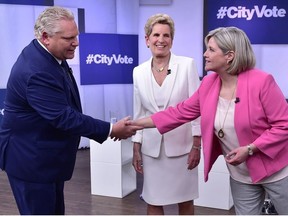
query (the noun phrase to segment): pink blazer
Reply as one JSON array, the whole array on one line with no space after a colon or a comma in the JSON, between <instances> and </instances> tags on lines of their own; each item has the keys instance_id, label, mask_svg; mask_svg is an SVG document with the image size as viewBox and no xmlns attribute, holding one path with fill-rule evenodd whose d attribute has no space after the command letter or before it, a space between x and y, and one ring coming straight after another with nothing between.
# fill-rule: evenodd
<instances>
[{"instance_id":1,"label":"pink blazer","mask_svg":"<svg viewBox=\"0 0 288 216\"><path fill-rule=\"evenodd\" d=\"M237 91L236 95L240 100L235 107L235 113L234 120L236 133L241 147L254 142L260 151L247 159L246 163L253 182L257 182L277 172L288 164L288 106L283 94L272 76L257 69L253 69L239 74L238 79ZM204 180L208 181L208 175L215 161L222 152L218 139L214 134L214 122L221 83L221 81L217 73L213 73L205 76L199 88L191 97L174 107L170 107L164 111L152 115L152 119L160 133L165 133L175 128L184 123L201 116L201 127L203 143L204 165Z\"/></svg>"}]
</instances>

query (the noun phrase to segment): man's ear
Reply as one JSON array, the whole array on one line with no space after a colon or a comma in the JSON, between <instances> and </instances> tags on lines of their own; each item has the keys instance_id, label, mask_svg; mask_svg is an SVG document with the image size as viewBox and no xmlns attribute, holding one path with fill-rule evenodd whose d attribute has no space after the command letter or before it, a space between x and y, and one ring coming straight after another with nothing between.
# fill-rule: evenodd
<instances>
[{"instance_id":1,"label":"man's ear","mask_svg":"<svg viewBox=\"0 0 288 216\"><path fill-rule=\"evenodd\" d=\"M43 32L41 37L41 41L44 45L48 45L49 43L49 37L47 32Z\"/></svg>"}]
</instances>

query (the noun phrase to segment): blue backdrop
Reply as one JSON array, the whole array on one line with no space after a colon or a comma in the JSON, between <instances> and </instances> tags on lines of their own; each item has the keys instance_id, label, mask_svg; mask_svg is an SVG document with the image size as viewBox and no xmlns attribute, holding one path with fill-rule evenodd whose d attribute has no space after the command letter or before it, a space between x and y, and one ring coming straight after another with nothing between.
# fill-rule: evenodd
<instances>
[{"instance_id":1,"label":"blue backdrop","mask_svg":"<svg viewBox=\"0 0 288 216\"><path fill-rule=\"evenodd\" d=\"M138 65L138 35L105 34L91 33L84 33L79 35L80 77L81 85L98 84L133 84L132 72L133 74L133 68Z\"/></svg>"},{"instance_id":2,"label":"blue backdrop","mask_svg":"<svg viewBox=\"0 0 288 216\"><path fill-rule=\"evenodd\" d=\"M27 5L38 5L49 6L53 6L54 4L54 0L0 0L0 3L8 4L12 4Z\"/></svg>"},{"instance_id":3,"label":"blue backdrop","mask_svg":"<svg viewBox=\"0 0 288 216\"><path fill-rule=\"evenodd\" d=\"M214 0L205 0L204 7L204 32L207 33L209 31L218 27L235 26L240 28L245 31L251 41L252 44L288 44L288 19L287 15L288 7L288 0Z\"/></svg>"}]
</instances>

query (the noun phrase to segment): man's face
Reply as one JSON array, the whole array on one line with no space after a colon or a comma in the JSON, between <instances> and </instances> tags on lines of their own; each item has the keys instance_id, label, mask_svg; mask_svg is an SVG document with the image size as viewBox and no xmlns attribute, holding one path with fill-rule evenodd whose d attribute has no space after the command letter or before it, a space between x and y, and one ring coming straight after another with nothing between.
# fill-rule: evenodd
<instances>
[{"instance_id":1,"label":"man's face","mask_svg":"<svg viewBox=\"0 0 288 216\"><path fill-rule=\"evenodd\" d=\"M60 24L60 31L55 34L55 35L51 36L47 35L45 38L45 43L47 48L52 55L61 60L70 59L74 58L75 50L79 44L78 39L78 34L79 34L77 26L74 20L61 20L59 26Z\"/></svg>"}]
</instances>

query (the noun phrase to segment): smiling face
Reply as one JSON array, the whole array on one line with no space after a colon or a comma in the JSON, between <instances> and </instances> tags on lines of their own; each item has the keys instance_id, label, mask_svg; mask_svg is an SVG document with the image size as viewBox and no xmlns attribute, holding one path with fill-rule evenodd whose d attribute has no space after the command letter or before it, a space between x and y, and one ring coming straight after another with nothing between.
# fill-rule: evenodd
<instances>
[{"instance_id":1,"label":"smiling face","mask_svg":"<svg viewBox=\"0 0 288 216\"><path fill-rule=\"evenodd\" d=\"M173 41L171 35L171 31L169 25L165 24L160 24L158 23L153 26L151 34L148 36L146 35L145 37L146 41L146 45L149 46L152 53L153 57L164 57L169 55L170 54L170 50L172 46Z\"/></svg>"},{"instance_id":2,"label":"smiling face","mask_svg":"<svg viewBox=\"0 0 288 216\"><path fill-rule=\"evenodd\" d=\"M54 35L48 35L45 31L42 36L42 41L50 53L58 59L62 60L74 58L75 50L79 44L77 36L78 36L78 29L76 24L74 20L61 20L59 24L59 29L61 30Z\"/></svg>"},{"instance_id":3,"label":"smiling face","mask_svg":"<svg viewBox=\"0 0 288 216\"><path fill-rule=\"evenodd\" d=\"M225 72L229 66L229 62L233 59L233 53L229 52L225 54L223 52L219 47L214 38L212 36L207 43L207 48L204 54L205 62L205 70L208 71L213 71L218 73Z\"/></svg>"}]
</instances>

